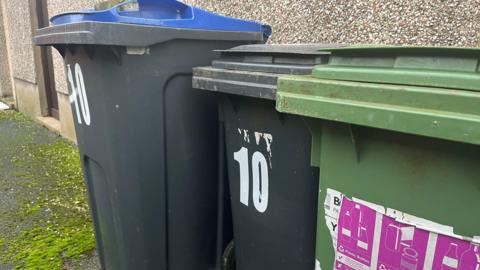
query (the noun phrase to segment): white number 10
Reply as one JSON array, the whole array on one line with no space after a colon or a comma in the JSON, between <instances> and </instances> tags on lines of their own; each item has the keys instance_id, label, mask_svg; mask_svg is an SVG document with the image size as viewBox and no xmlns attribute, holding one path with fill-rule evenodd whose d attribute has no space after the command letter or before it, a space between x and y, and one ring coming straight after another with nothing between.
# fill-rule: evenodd
<instances>
[{"instance_id":1,"label":"white number 10","mask_svg":"<svg viewBox=\"0 0 480 270\"><path fill-rule=\"evenodd\" d=\"M264 213L267 209L268 205L268 185L269 185L267 160L263 154L259 152L255 152L252 157L252 176L253 188L252 186L253 194L253 202L255 207L260 213ZM249 161L248 148L242 147L238 152L234 153L234 159L240 164L240 202L248 207L249 204L249 186L250 182L249 177Z\"/></svg>"},{"instance_id":2,"label":"white number 10","mask_svg":"<svg viewBox=\"0 0 480 270\"><path fill-rule=\"evenodd\" d=\"M89 126L91 122L90 111L89 105L85 89L85 85L82 71L80 65L77 62L74 67L75 78L69 65L67 65L68 71L68 80L70 84L72 92L69 97L70 103L74 104L77 117L78 124L82 124L82 116L86 125Z\"/></svg>"}]
</instances>

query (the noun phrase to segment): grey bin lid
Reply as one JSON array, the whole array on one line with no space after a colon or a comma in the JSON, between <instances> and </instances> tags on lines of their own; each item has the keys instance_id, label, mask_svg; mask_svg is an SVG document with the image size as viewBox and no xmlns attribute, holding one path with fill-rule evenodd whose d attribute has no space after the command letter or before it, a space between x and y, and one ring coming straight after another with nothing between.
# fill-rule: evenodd
<instances>
[{"instance_id":1,"label":"grey bin lid","mask_svg":"<svg viewBox=\"0 0 480 270\"><path fill-rule=\"evenodd\" d=\"M211 67L198 67L193 69L193 87L199 89L272 100L276 100L277 81L280 76L285 75L310 75L314 66L328 63L330 54L329 49L343 47L342 45L334 44L305 44L283 45L263 45L244 45L232 48L228 50L221 50L221 55L220 59L214 60Z\"/></svg>"},{"instance_id":2,"label":"grey bin lid","mask_svg":"<svg viewBox=\"0 0 480 270\"><path fill-rule=\"evenodd\" d=\"M151 26L102 22L93 22L87 21L81 22L52 26L37 30L33 40L36 45L46 46L51 45L67 45L71 44L84 45L106 45L121 46L144 47L176 39L212 40L264 42L263 32L243 32L227 31L192 29L187 29Z\"/></svg>"}]
</instances>

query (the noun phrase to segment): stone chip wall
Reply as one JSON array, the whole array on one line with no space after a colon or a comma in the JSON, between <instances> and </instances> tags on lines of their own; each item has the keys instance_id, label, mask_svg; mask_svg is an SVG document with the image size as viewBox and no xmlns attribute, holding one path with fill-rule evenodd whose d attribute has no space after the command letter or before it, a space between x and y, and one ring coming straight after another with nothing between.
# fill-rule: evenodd
<instances>
[{"instance_id":1,"label":"stone chip wall","mask_svg":"<svg viewBox=\"0 0 480 270\"><path fill-rule=\"evenodd\" d=\"M413 45L455 46L472 47L479 46L480 34L480 0L185 0L190 4L223 14L248 19L256 20L271 24L275 30L271 40L272 43L361 43Z\"/></svg>"},{"instance_id":2,"label":"stone chip wall","mask_svg":"<svg viewBox=\"0 0 480 270\"><path fill-rule=\"evenodd\" d=\"M13 76L18 79L31 83L36 83L36 74L35 70L32 37L29 6L28 0L1 0L5 2L5 7L7 24L6 31L8 31L10 39L8 44L9 48L9 55L11 63Z\"/></svg>"},{"instance_id":3,"label":"stone chip wall","mask_svg":"<svg viewBox=\"0 0 480 270\"><path fill-rule=\"evenodd\" d=\"M0 2L0 99L11 96L13 94L12 81L10 70L9 56L7 46L7 38L5 28L6 17L4 16L4 12L3 3Z\"/></svg>"}]
</instances>

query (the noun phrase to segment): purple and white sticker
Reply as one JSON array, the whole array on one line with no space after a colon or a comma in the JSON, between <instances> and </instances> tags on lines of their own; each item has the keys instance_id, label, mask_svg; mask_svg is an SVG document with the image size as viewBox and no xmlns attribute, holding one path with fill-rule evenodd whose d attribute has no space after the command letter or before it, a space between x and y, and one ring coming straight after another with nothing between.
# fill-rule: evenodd
<instances>
[{"instance_id":1,"label":"purple and white sticker","mask_svg":"<svg viewBox=\"0 0 480 270\"><path fill-rule=\"evenodd\" d=\"M391 212L403 214L390 208L382 212L383 207L367 202L356 199L352 200L337 191L328 189L325 204L326 222L331 234L336 253L334 270L367 270L371 269L382 270L480 270L480 245L449 233L442 234L428 230L421 226L416 226L385 214ZM424 220L430 225L435 223ZM438 224L437 228L446 227Z\"/></svg>"}]
</instances>

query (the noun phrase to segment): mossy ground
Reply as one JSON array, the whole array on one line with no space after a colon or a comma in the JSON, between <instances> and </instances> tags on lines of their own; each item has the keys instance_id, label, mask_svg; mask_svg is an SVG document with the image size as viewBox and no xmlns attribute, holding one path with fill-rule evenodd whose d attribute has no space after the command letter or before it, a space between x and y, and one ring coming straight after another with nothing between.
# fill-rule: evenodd
<instances>
[{"instance_id":1,"label":"mossy ground","mask_svg":"<svg viewBox=\"0 0 480 270\"><path fill-rule=\"evenodd\" d=\"M95 248L95 242L85 186L83 180L78 151L75 146L25 118L22 114L12 111L0 112L0 269L46 269L50 270L65 269L65 263L85 254L90 254Z\"/></svg>"}]
</instances>

